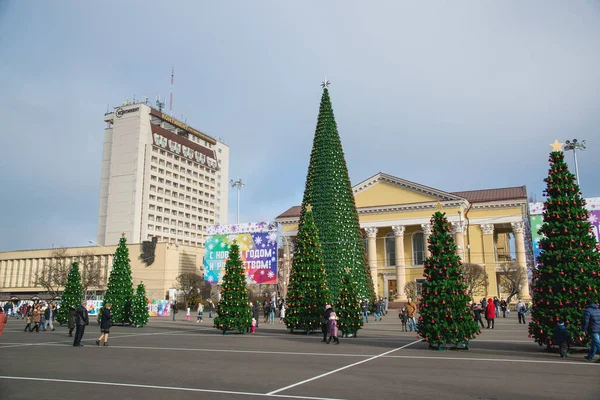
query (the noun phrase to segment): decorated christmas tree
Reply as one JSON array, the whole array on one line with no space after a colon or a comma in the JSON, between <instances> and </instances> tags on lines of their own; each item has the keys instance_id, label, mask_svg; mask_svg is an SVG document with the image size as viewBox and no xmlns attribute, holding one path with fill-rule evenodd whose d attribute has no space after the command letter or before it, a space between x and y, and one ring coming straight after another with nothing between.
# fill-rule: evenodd
<instances>
[{"instance_id":1,"label":"decorated christmas tree","mask_svg":"<svg viewBox=\"0 0 600 400\"><path fill-rule=\"evenodd\" d=\"M330 298L323 258L323 254L316 225L314 220L312 206L308 204L300 219L296 245L290 277L287 299L287 307L285 321L287 328L291 330L302 330L307 333L321 328L321 319L326 304L330 302Z\"/></svg>"},{"instance_id":2,"label":"decorated christmas tree","mask_svg":"<svg viewBox=\"0 0 600 400\"><path fill-rule=\"evenodd\" d=\"M341 282L346 268L350 268L350 272L357 287L359 298L369 300L371 304L376 300L373 283L365 255L365 250L354 197L347 166L330 99L326 80L323 84L323 91L307 176L302 208L304 213L308 204L314 206L314 220L318 230L323 252L323 257L332 298L337 298L341 288Z\"/></svg>"},{"instance_id":3,"label":"decorated christmas tree","mask_svg":"<svg viewBox=\"0 0 600 400\"><path fill-rule=\"evenodd\" d=\"M112 304L113 324L124 323L131 323L131 311L134 294L129 255L128 249L126 245L126 240L123 234L120 240L114 256L113 266L110 274L106 292L103 303L103 306L108 303Z\"/></svg>"},{"instance_id":4,"label":"decorated christmas tree","mask_svg":"<svg viewBox=\"0 0 600 400\"><path fill-rule=\"evenodd\" d=\"M228 261L227 259L223 281L221 295L221 299L218 304L218 316L214 320L214 324L217 329L222 330L224 335L228 332L237 330L242 334L251 326L252 320L252 312L249 306L249 300L245 276L245 270L239 252L239 247L235 242L230 246Z\"/></svg>"},{"instance_id":5,"label":"decorated christmas tree","mask_svg":"<svg viewBox=\"0 0 600 400\"><path fill-rule=\"evenodd\" d=\"M140 283L137 287L135 296L132 307L132 320L133 324L137 327L141 327L145 326L148 322L149 316L148 304L148 300L146 296L145 287L144 283Z\"/></svg>"},{"instance_id":6,"label":"decorated christmas tree","mask_svg":"<svg viewBox=\"0 0 600 400\"><path fill-rule=\"evenodd\" d=\"M529 325L529 333L540 346L545 345L549 347L553 345L553 330L558 320L563 321L570 334L575 345L586 345L589 341L589 337L582 334L582 316L588 298L597 303L600 299L600 254L597 249L597 241L592 232L591 225L588 221L588 213L575 177L568 169L560 144L556 140L549 158L550 166L548 177L544 179L547 185L544 195L548 197L544 205L543 224L538 233L543 237L538 244L541 251L537 261L537 268L533 275L533 305L532 320Z\"/></svg>"},{"instance_id":7,"label":"decorated christmas tree","mask_svg":"<svg viewBox=\"0 0 600 400\"><path fill-rule=\"evenodd\" d=\"M356 337L358 331L364 325L361 316L361 308L356 287L356 283L352 279L349 268L347 272L342 279L340 293L334 309L338 318L338 327L343 333L345 337L353 336Z\"/></svg>"},{"instance_id":8,"label":"decorated christmas tree","mask_svg":"<svg viewBox=\"0 0 600 400\"><path fill-rule=\"evenodd\" d=\"M68 318L69 307L72 306L76 308L81 304L84 298L83 288L81 282L81 276L79 270L79 266L77 262L73 262L67 280L64 290L61 296L60 308L58 309L56 318L61 325L67 322Z\"/></svg>"},{"instance_id":9,"label":"decorated christmas tree","mask_svg":"<svg viewBox=\"0 0 600 400\"><path fill-rule=\"evenodd\" d=\"M463 280L460 257L456 253L457 248L452 237L450 227L445 215L441 210L441 205L438 205L438 210L431 219L432 233L429 239L429 249L431 256L425 260L424 276L428 279L423 282L421 303L419 307L420 315L418 325L418 334L429 343L431 348L444 349L447 344L469 348L469 342L479 331L476 321L474 321L469 304L470 300L467 291L467 285Z\"/></svg>"}]
</instances>

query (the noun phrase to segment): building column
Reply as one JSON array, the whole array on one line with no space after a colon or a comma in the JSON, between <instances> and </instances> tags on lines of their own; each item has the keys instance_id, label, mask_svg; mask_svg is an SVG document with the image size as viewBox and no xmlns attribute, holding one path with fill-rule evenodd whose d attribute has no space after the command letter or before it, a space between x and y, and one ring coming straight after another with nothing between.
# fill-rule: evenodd
<instances>
[{"instance_id":1,"label":"building column","mask_svg":"<svg viewBox=\"0 0 600 400\"><path fill-rule=\"evenodd\" d=\"M457 245L457 250L456 254L460 256L463 263L465 262L465 252L464 235L466 228L465 222L456 222L452 223L452 227L454 235L455 244Z\"/></svg>"},{"instance_id":2,"label":"building column","mask_svg":"<svg viewBox=\"0 0 600 400\"><path fill-rule=\"evenodd\" d=\"M376 238L378 230L378 227L369 227L364 229L367 234L368 240L368 263L370 270L375 292L376 297L379 297L378 287L377 266Z\"/></svg>"},{"instance_id":3,"label":"building column","mask_svg":"<svg viewBox=\"0 0 600 400\"><path fill-rule=\"evenodd\" d=\"M428 246L429 245L428 240L432 232L432 227L430 223L425 223L427 224L421 224L422 230L423 228L424 237L425 255L425 259L429 258L430 256L430 252Z\"/></svg>"},{"instance_id":4,"label":"building column","mask_svg":"<svg viewBox=\"0 0 600 400\"><path fill-rule=\"evenodd\" d=\"M486 273L488 278L488 284L486 297L491 297L499 295L498 290L496 267L496 253L494 243L494 224L481 224L481 228L483 235L483 253Z\"/></svg>"},{"instance_id":5,"label":"building column","mask_svg":"<svg viewBox=\"0 0 600 400\"><path fill-rule=\"evenodd\" d=\"M526 300L531 300L529 288L527 265L524 234L525 225L523 221L511 223L512 229L514 236L515 240L515 244L516 260L519 267L524 269L524 273L526 277L523 283L519 292L519 298Z\"/></svg>"},{"instance_id":6,"label":"building column","mask_svg":"<svg viewBox=\"0 0 600 400\"><path fill-rule=\"evenodd\" d=\"M407 300L405 292L406 278L406 271L404 255L404 238L405 226L401 225L391 226L395 236L395 253L396 275L397 296L397 300L401 301L405 301Z\"/></svg>"}]
</instances>

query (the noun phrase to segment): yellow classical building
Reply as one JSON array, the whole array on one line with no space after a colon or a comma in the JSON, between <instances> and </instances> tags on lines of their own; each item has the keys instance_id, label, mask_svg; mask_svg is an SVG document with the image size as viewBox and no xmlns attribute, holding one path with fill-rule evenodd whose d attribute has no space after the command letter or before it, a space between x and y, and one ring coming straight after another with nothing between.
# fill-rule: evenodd
<instances>
[{"instance_id":1,"label":"yellow classical building","mask_svg":"<svg viewBox=\"0 0 600 400\"><path fill-rule=\"evenodd\" d=\"M527 268L526 246L527 196L526 186L457 192L446 192L382 173L378 173L353 187L361 228L363 229L368 261L376 292L380 296L400 301L406 301L405 286L408 282L416 282L418 289L423 279L423 264L428 255L427 240L431 232L430 220L439 201L452 227L458 253L464 262L483 265L488 276L488 285L480 295L506 297L499 283L498 274L502 263L512 262L511 253L515 255L516 262L522 268ZM301 206L293 206L275 219L282 225L284 249L284 260L289 260L293 253L294 240L297 233ZM521 286L519 296L524 299L530 299L528 281ZM511 243L515 244L511 252Z\"/></svg>"}]
</instances>

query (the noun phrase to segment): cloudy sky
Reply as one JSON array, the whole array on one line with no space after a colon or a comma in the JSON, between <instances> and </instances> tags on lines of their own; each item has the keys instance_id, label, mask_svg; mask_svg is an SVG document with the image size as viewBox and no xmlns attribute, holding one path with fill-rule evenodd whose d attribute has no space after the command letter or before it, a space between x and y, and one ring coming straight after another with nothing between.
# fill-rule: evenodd
<instances>
[{"instance_id":1,"label":"cloudy sky","mask_svg":"<svg viewBox=\"0 0 600 400\"><path fill-rule=\"evenodd\" d=\"M581 181L585 197L600 197L600 182L597 157L600 146L600 1L381 1L377 2L331 1L248 1L220 2L139 0L94 2L0 0L0 102L2 153L0 160L1 250L85 245L96 236L104 112L128 98L168 96L171 66L175 66L174 115L187 117L188 123L228 143L231 149L231 179L240 177L247 183L242 192L241 217L243 221L269 220L301 200L321 93L320 83L326 75L331 82L331 96L353 184L380 171L448 191L524 185L541 201L550 141L576 138L588 140L588 149L579 155ZM230 221L235 221L236 200L233 192L230 201Z\"/></svg>"}]
</instances>

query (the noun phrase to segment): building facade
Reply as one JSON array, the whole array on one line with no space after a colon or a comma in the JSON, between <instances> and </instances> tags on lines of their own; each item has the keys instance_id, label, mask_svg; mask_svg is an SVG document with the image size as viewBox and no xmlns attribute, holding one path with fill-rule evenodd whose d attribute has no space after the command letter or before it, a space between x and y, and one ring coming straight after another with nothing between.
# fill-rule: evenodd
<instances>
[{"instance_id":1,"label":"building facade","mask_svg":"<svg viewBox=\"0 0 600 400\"><path fill-rule=\"evenodd\" d=\"M105 127L99 205L97 243L103 246L117 245L123 231L130 243L139 243L156 238L158 242L196 246L203 244L203 235L208 224L227 224L229 176L229 146L144 103L122 105L104 116Z\"/></svg>"},{"instance_id":2,"label":"building facade","mask_svg":"<svg viewBox=\"0 0 600 400\"><path fill-rule=\"evenodd\" d=\"M193 246L177 245L164 242L158 242L154 251L154 261L149 265L142 259L142 244L128 244L134 288L142 281L145 285L148 298L157 300L165 299L171 289L177 286L176 277L183 273L195 273L203 275L203 262L204 248ZM14 296L23 300L28 299L33 296L44 296L47 289L36 284L36 276L42 273L45 266L56 264L56 249L41 249L39 250L9 251L0 253L0 296L7 300ZM82 255L91 256L101 265L101 277L102 281L100 285L89 289L99 295L105 291L109 275L112 268L114 252L118 246L91 246L85 247L67 248L64 262L69 264L75 261L80 261Z\"/></svg>"},{"instance_id":3,"label":"building facade","mask_svg":"<svg viewBox=\"0 0 600 400\"><path fill-rule=\"evenodd\" d=\"M353 187L361 227L363 231L368 262L377 295L400 301L406 301L405 284L415 282L418 288L423 280L423 264L428 255L427 240L431 232L430 220L440 202L452 227L459 254L463 262L483 265L488 277L488 285L481 294L487 296L506 296L499 282L502 264L516 262L520 268L527 269L527 259L529 251L526 246L528 234L526 223L528 219L527 195L525 186L449 193L385 174L381 172ZM284 262L292 259L294 239L297 234L301 206L294 206L274 219L282 225ZM518 295L524 299L530 299L528 282L524 282Z\"/></svg>"}]
</instances>

